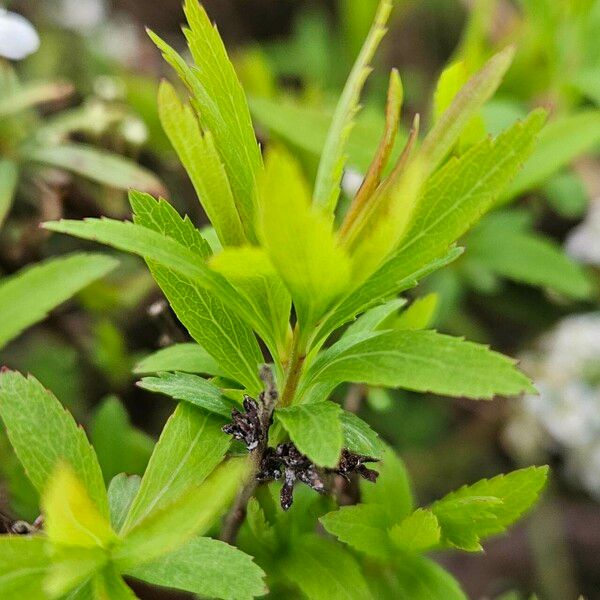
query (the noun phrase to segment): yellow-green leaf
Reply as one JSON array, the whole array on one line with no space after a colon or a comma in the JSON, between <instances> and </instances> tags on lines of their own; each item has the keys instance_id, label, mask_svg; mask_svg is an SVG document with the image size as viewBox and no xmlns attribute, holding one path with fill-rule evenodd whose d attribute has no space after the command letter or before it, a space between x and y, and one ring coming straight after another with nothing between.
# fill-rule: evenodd
<instances>
[{"instance_id":1,"label":"yellow-green leaf","mask_svg":"<svg viewBox=\"0 0 600 600\"><path fill-rule=\"evenodd\" d=\"M4 536L0 537L0 594L3 600L18 600L43 598L42 584L50 566L50 558L47 551L47 543L43 536Z\"/></svg>"},{"instance_id":2,"label":"yellow-green leaf","mask_svg":"<svg viewBox=\"0 0 600 600\"><path fill-rule=\"evenodd\" d=\"M51 567L44 582L44 589L46 593L42 598L59 599L63 600L64 595L70 592L76 593L80 586L87 590L86 582L105 567L108 561L108 555L106 551L99 547L53 546L51 557Z\"/></svg>"},{"instance_id":3,"label":"yellow-green leaf","mask_svg":"<svg viewBox=\"0 0 600 600\"><path fill-rule=\"evenodd\" d=\"M487 100L493 95L500 84L505 73L511 64L515 48L507 47L489 60L480 71L473 76L462 88L425 138L419 152L430 173L434 170L447 155L454 145L467 125Z\"/></svg>"},{"instance_id":4,"label":"yellow-green leaf","mask_svg":"<svg viewBox=\"0 0 600 600\"><path fill-rule=\"evenodd\" d=\"M271 325L273 338L276 342L279 353L283 352L285 344L289 331L289 324L291 304L291 297L280 276L264 251L258 248L246 246L239 248L227 248L212 258L209 264L215 270L223 275L231 284L234 288L247 297L249 301L262 316L265 322Z\"/></svg>"},{"instance_id":5,"label":"yellow-green leaf","mask_svg":"<svg viewBox=\"0 0 600 600\"><path fill-rule=\"evenodd\" d=\"M386 33L385 27L393 6L391 0L381 0L370 31L350 74L335 111L322 153L315 184L314 197L314 203L331 221L335 209L339 194L344 165L346 160L345 152L348 139L354 123L354 119L359 109L360 93L371 70L370 63L380 42Z\"/></svg>"},{"instance_id":6,"label":"yellow-green leaf","mask_svg":"<svg viewBox=\"0 0 600 600\"><path fill-rule=\"evenodd\" d=\"M437 294L433 293L424 296L413 301L407 309L403 311L393 323L393 328L405 330L416 330L425 329L431 326L433 320L437 309L439 298Z\"/></svg>"},{"instance_id":7,"label":"yellow-green leaf","mask_svg":"<svg viewBox=\"0 0 600 600\"><path fill-rule=\"evenodd\" d=\"M265 172L260 185L260 231L261 241L274 265L290 291L297 310L299 321L303 327L308 327L317 320L332 303L349 286L350 272L349 258L338 244L330 222L324 215L311 206L309 190L297 163L280 148L268 154Z\"/></svg>"},{"instance_id":8,"label":"yellow-green leaf","mask_svg":"<svg viewBox=\"0 0 600 600\"><path fill-rule=\"evenodd\" d=\"M121 571L126 571L140 564L151 561L176 550L194 537L205 533L223 513L235 496L240 486L247 475L248 463L246 459L230 459L220 467L201 485L188 490L172 503L152 512L124 534L122 545L117 548L113 554L113 558Z\"/></svg>"},{"instance_id":9,"label":"yellow-green leaf","mask_svg":"<svg viewBox=\"0 0 600 600\"><path fill-rule=\"evenodd\" d=\"M213 135L208 131L203 134L196 116L189 105L184 105L180 100L173 86L164 80L160 85L158 101L160 117L163 127L178 155L190 178L200 201L220 240L223 245L239 245L245 242L246 238L224 166L215 146Z\"/></svg>"},{"instance_id":10,"label":"yellow-green leaf","mask_svg":"<svg viewBox=\"0 0 600 600\"><path fill-rule=\"evenodd\" d=\"M464 61L457 61L445 68L440 77L434 95L434 120L437 121L448 108L457 94L466 83L468 79L468 74ZM479 141L484 137L486 132L484 122L481 114L477 111L466 124L459 138L458 142L460 153L470 146Z\"/></svg>"},{"instance_id":11,"label":"yellow-green leaf","mask_svg":"<svg viewBox=\"0 0 600 600\"><path fill-rule=\"evenodd\" d=\"M45 518L44 529L48 537L54 544L70 546L78 546L86 548L100 547L105 548L117 539L106 518L102 516L71 469L65 462L58 465L42 497L42 505Z\"/></svg>"}]
</instances>

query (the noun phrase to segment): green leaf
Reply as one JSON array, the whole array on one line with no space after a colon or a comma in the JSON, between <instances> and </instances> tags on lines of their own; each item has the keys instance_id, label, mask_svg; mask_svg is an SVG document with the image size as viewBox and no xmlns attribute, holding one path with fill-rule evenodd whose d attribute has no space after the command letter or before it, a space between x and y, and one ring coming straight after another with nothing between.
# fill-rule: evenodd
<instances>
[{"instance_id":1,"label":"green leaf","mask_svg":"<svg viewBox=\"0 0 600 600\"><path fill-rule=\"evenodd\" d=\"M488 479L484 479L470 486L465 486L434 503L430 508L437 518L441 527L442 542L445 546L461 548L470 551L481 550L480 540L504 531L535 503L546 482L548 474L548 467L530 467Z\"/></svg>"},{"instance_id":2,"label":"green leaf","mask_svg":"<svg viewBox=\"0 0 600 600\"><path fill-rule=\"evenodd\" d=\"M361 480L361 500L366 505L381 507L386 517L388 528L397 523L412 512L414 503L407 471L402 461L391 448L387 447L382 460L376 467L379 474L376 484Z\"/></svg>"},{"instance_id":3,"label":"green leaf","mask_svg":"<svg viewBox=\"0 0 600 600\"><path fill-rule=\"evenodd\" d=\"M429 179L425 186L422 196L414 212L412 222L398 250L392 260L402 262L409 260L414 253L426 262L437 257L462 235L484 214L492 207L494 201L515 175L532 150L535 137L544 123L545 113L539 110L531 113L525 121L517 123L493 140L486 139L473 147L459 159L453 158Z\"/></svg>"},{"instance_id":4,"label":"green leaf","mask_svg":"<svg viewBox=\"0 0 600 600\"><path fill-rule=\"evenodd\" d=\"M97 600L94 598L93 579L88 579L73 589L60 600Z\"/></svg>"},{"instance_id":5,"label":"green leaf","mask_svg":"<svg viewBox=\"0 0 600 600\"><path fill-rule=\"evenodd\" d=\"M262 388L258 376L258 364L263 361L260 349L250 328L241 318L264 334L264 339L270 347L274 346L270 334L271 328L268 322L263 321L251 302L243 296L221 275L206 267L204 281L195 281L191 276L182 277L160 261L148 261L150 269L182 323L187 327L193 337L208 351L231 378L241 382L254 392ZM165 201L156 202L151 196L131 192L130 198L136 222L196 251L195 262L205 268L204 260L211 256L208 244L186 216L183 220L174 208Z\"/></svg>"},{"instance_id":6,"label":"green leaf","mask_svg":"<svg viewBox=\"0 0 600 600\"><path fill-rule=\"evenodd\" d=\"M61 599L70 592L74 593L78 592L91 594L87 586L90 579L104 568L108 561L108 554L104 549L97 547L59 546L55 545L52 550L52 562L49 573L44 582L44 588L46 593L42 598Z\"/></svg>"},{"instance_id":7,"label":"green leaf","mask_svg":"<svg viewBox=\"0 0 600 600\"><path fill-rule=\"evenodd\" d=\"M223 245L242 245L246 238L227 175L216 147L213 136L209 130L203 135L198 120L189 105L184 105L180 100L174 88L165 80L160 85L158 101L161 123L189 176L205 211Z\"/></svg>"},{"instance_id":8,"label":"green leaf","mask_svg":"<svg viewBox=\"0 0 600 600\"><path fill-rule=\"evenodd\" d=\"M373 600L371 596L357 561L341 547L330 541L313 535L307 535L297 540L280 564L280 570L290 582L296 585L309 600L329 600L333 598L337 600Z\"/></svg>"},{"instance_id":9,"label":"green leaf","mask_svg":"<svg viewBox=\"0 0 600 600\"><path fill-rule=\"evenodd\" d=\"M47 543L43 536L4 536L0 537L0 588L3 600L22 600L26 598L44 598L42 586L50 565L50 558L47 552Z\"/></svg>"},{"instance_id":10,"label":"green leaf","mask_svg":"<svg viewBox=\"0 0 600 600\"><path fill-rule=\"evenodd\" d=\"M403 298L395 298L366 312L347 328L343 335L344 339L352 336L377 330L385 322L396 313L406 304L407 300Z\"/></svg>"},{"instance_id":11,"label":"green leaf","mask_svg":"<svg viewBox=\"0 0 600 600\"><path fill-rule=\"evenodd\" d=\"M146 390L167 395L177 400L188 402L207 411L229 418L235 403L224 397L218 387L206 380L196 375L183 373L161 373L156 377L144 377L137 385Z\"/></svg>"},{"instance_id":12,"label":"green leaf","mask_svg":"<svg viewBox=\"0 0 600 600\"><path fill-rule=\"evenodd\" d=\"M128 572L129 575L156 585L187 591L208 598L225 598L231 600L250 600L255 597L264 595L266 591L263 579L264 573L253 561L251 557L226 543L205 537L200 537L192 540L174 552L161 557L159 560L136 567Z\"/></svg>"},{"instance_id":13,"label":"green leaf","mask_svg":"<svg viewBox=\"0 0 600 600\"><path fill-rule=\"evenodd\" d=\"M431 260L429 249L421 253L396 254L386 262L364 283L341 301L329 314L318 329L314 336L313 346L323 341L330 333L345 323L354 319L356 315L372 307L382 303L405 290L415 287L421 279L456 260L463 252L463 248L454 248L449 251L446 247L438 256Z\"/></svg>"},{"instance_id":14,"label":"green leaf","mask_svg":"<svg viewBox=\"0 0 600 600\"><path fill-rule=\"evenodd\" d=\"M161 349L139 361L134 368L134 373L139 374L156 373L170 371L176 371L192 373L201 373L218 376L226 376L225 371L221 369L212 357L201 345L194 343L180 343Z\"/></svg>"},{"instance_id":15,"label":"green leaf","mask_svg":"<svg viewBox=\"0 0 600 600\"><path fill-rule=\"evenodd\" d=\"M0 228L11 208L19 179L19 169L15 162L1 158L0 163Z\"/></svg>"},{"instance_id":16,"label":"green leaf","mask_svg":"<svg viewBox=\"0 0 600 600\"><path fill-rule=\"evenodd\" d=\"M268 522L264 512L257 498L254 497L249 500L246 510L246 518L239 533L238 543L240 547L251 548L253 554L256 558L262 564L270 562L278 546L275 527Z\"/></svg>"},{"instance_id":17,"label":"green leaf","mask_svg":"<svg viewBox=\"0 0 600 600\"><path fill-rule=\"evenodd\" d=\"M434 547L439 543L441 534L440 526L434 514L430 511L426 509L419 509L391 528L389 532L389 535L394 545L403 550L419 553Z\"/></svg>"},{"instance_id":18,"label":"green leaf","mask_svg":"<svg viewBox=\"0 0 600 600\"><path fill-rule=\"evenodd\" d=\"M110 257L97 254L87 254L79 253L64 257L50 259L21 271L0 281L0 312L2 319L0 326L0 348L15 337L27 327L46 317L47 313L91 283L111 271L118 263Z\"/></svg>"},{"instance_id":19,"label":"green leaf","mask_svg":"<svg viewBox=\"0 0 600 600\"><path fill-rule=\"evenodd\" d=\"M122 190L137 189L156 195L165 194L165 188L158 178L152 173L131 160L118 155L83 144L64 143L59 145L37 146L27 150L26 157L28 161L39 163L66 170L101 184Z\"/></svg>"},{"instance_id":20,"label":"green leaf","mask_svg":"<svg viewBox=\"0 0 600 600\"><path fill-rule=\"evenodd\" d=\"M572 220L583 218L586 213L589 200L589 194L581 177L572 172L567 171L565 172L560 172L547 180L544 184L543 189L543 193L550 206L559 216Z\"/></svg>"},{"instance_id":21,"label":"green leaf","mask_svg":"<svg viewBox=\"0 0 600 600\"><path fill-rule=\"evenodd\" d=\"M225 166L240 218L250 241L254 241L253 229L256 211L256 176L262 165L261 155L254 134L245 95L217 30L212 25L203 7L195 0L186 0L184 8L190 29L183 29L196 66L191 68L166 44L155 35L150 32L152 38L162 52L164 57L178 73L192 93L194 106L199 115L202 128L211 132L216 147Z\"/></svg>"},{"instance_id":22,"label":"green leaf","mask_svg":"<svg viewBox=\"0 0 600 600\"><path fill-rule=\"evenodd\" d=\"M276 418L284 427L299 450L318 465L326 467L335 467L338 463L344 440L340 418L341 410L340 406L331 402L321 402L317 404L301 405L278 409L275 413Z\"/></svg>"},{"instance_id":23,"label":"green leaf","mask_svg":"<svg viewBox=\"0 0 600 600\"><path fill-rule=\"evenodd\" d=\"M331 389L346 381L461 397L477 399L491 399L495 394L516 395L522 392L534 390L527 377L517 370L512 360L481 345L429 331L388 331L352 338L352 346L344 340L335 344L320 354L308 371L305 385L323 382L329 384Z\"/></svg>"},{"instance_id":24,"label":"green leaf","mask_svg":"<svg viewBox=\"0 0 600 600\"><path fill-rule=\"evenodd\" d=\"M378 435L368 424L355 414L344 410L341 414L340 418L344 435L344 446L355 453L378 459L382 457L385 451L385 447Z\"/></svg>"},{"instance_id":25,"label":"green leaf","mask_svg":"<svg viewBox=\"0 0 600 600\"><path fill-rule=\"evenodd\" d=\"M393 323L393 328L404 330L420 330L431 326L438 304L439 298L437 294L432 293L412 301L414 302L405 310L401 314Z\"/></svg>"},{"instance_id":26,"label":"green leaf","mask_svg":"<svg viewBox=\"0 0 600 600\"><path fill-rule=\"evenodd\" d=\"M416 123L411 133L411 139L407 146L406 165L400 170L397 166L391 176L377 188L366 208L343 233L347 232L344 238L344 247L348 248L352 258L353 267L352 276L354 282L359 283L364 281L377 270L394 251L404 238L420 198L425 177L425 166L418 158L414 159L410 153L417 131Z\"/></svg>"},{"instance_id":27,"label":"green leaf","mask_svg":"<svg viewBox=\"0 0 600 600\"><path fill-rule=\"evenodd\" d=\"M10 441L30 480L39 493L43 493L58 464L63 461L72 468L76 476L84 485L86 492L94 503L102 516L108 517L108 503L102 473L95 454L82 428L78 427L73 418L61 405L58 400L35 379L31 375L27 378L15 372L7 371L0 373L0 415L5 424Z\"/></svg>"},{"instance_id":28,"label":"green leaf","mask_svg":"<svg viewBox=\"0 0 600 600\"><path fill-rule=\"evenodd\" d=\"M309 192L298 165L287 153L279 149L268 153L265 172L260 184L260 231L261 241L274 265L290 291L297 311L299 321L305 329L315 322L331 304L349 286L350 264L347 255L338 244L329 220L311 206Z\"/></svg>"},{"instance_id":29,"label":"green leaf","mask_svg":"<svg viewBox=\"0 0 600 600\"><path fill-rule=\"evenodd\" d=\"M177 312L183 317L190 316L194 335L215 357L222 366L229 363L236 372L247 366L248 359L253 360L260 356L259 362L262 362L262 356L257 343L248 325L252 326L263 339L272 353L276 353L276 343L272 334L272 325L256 307L253 298L247 295L246 290L233 287L226 279L201 261L205 276L203 284L207 289L194 295L203 296L190 304L189 296L193 292L185 290L181 277L175 278L148 262ZM202 250L198 249L197 255L207 259L211 252L208 244L187 218L181 219L176 210L164 201L156 202L151 196L131 192L130 199L135 215L135 221L176 241L187 246L191 237L202 244ZM257 381L257 364L251 373L246 374L242 382ZM225 310L234 314L222 315ZM224 309L218 310L223 302ZM235 358L241 352L243 356ZM240 319L246 320L247 326ZM207 327L213 320L212 327ZM190 305L194 307L190 312Z\"/></svg>"},{"instance_id":30,"label":"green leaf","mask_svg":"<svg viewBox=\"0 0 600 600\"><path fill-rule=\"evenodd\" d=\"M73 93L73 88L71 84L65 82L57 81L55 82L36 82L17 87L12 93L6 94L4 89L3 97L0 101L0 119L26 110L40 104L63 100Z\"/></svg>"},{"instance_id":31,"label":"green leaf","mask_svg":"<svg viewBox=\"0 0 600 600\"><path fill-rule=\"evenodd\" d=\"M200 485L222 460L231 440L221 431L221 420L207 414L203 410L186 403L180 403L167 422L153 453L144 476L138 493L133 503L123 526L123 531L127 532L149 516L168 505L181 496L186 490Z\"/></svg>"},{"instance_id":32,"label":"green leaf","mask_svg":"<svg viewBox=\"0 0 600 600\"><path fill-rule=\"evenodd\" d=\"M373 24L350 74L336 108L322 153L316 179L313 202L316 207L324 212L326 216L332 220L339 194L341 181L346 160L345 155L345 150L354 122L355 115L358 111L361 91L371 70L370 63L380 42L386 33L386 24L393 6L391 0L381 0Z\"/></svg>"},{"instance_id":33,"label":"green leaf","mask_svg":"<svg viewBox=\"0 0 600 600\"><path fill-rule=\"evenodd\" d=\"M139 490L141 483L141 477L137 475L129 475L122 473L112 479L108 488L108 498L110 509L111 526L117 533L121 530L131 506Z\"/></svg>"},{"instance_id":34,"label":"green leaf","mask_svg":"<svg viewBox=\"0 0 600 600\"><path fill-rule=\"evenodd\" d=\"M581 266L567 256L560 246L547 237L530 232L507 227L502 221L502 215L490 215L468 238L469 258L495 274L518 282L546 287L572 298L580 299L588 298L594 289L592 283Z\"/></svg>"},{"instance_id":35,"label":"green leaf","mask_svg":"<svg viewBox=\"0 0 600 600\"><path fill-rule=\"evenodd\" d=\"M105 482L109 482L116 474L127 469L121 469L122 459L127 443L127 436L130 425L127 412L117 397L112 396L105 399L94 412L90 425L90 439L95 451L103 473Z\"/></svg>"},{"instance_id":36,"label":"green leaf","mask_svg":"<svg viewBox=\"0 0 600 600\"><path fill-rule=\"evenodd\" d=\"M464 61L456 61L445 68L440 77L434 95L434 120L437 121L449 107L460 90L466 83L468 79L468 73ZM478 142L485 136L486 132L484 121L480 113L476 112L466 124L458 140L459 150L463 150L473 144Z\"/></svg>"},{"instance_id":37,"label":"green leaf","mask_svg":"<svg viewBox=\"0 0 600 600\"><path fill-rule=\"evenodd\" d=\"M288 334L291 305L291 297L282 280L263 250L253 247L228 248L213 257L210 263L211 268L222 274L238 292L246 295L264 321L270 324L271 334L281 355L284 351Z\"/></svg>"},{"instance_id":38,"label":"green leaf","mask_svg":"<svg viewBox=\"0 0 600 600\"><path fill-rule=\"evenodd\" d=\"M181 217L177 211L170 203L163 199L156 200L152 195L132 190L129 194L129 200L134 216L135 223L161 234L166 238L170 238L191 251L196 259L207 260L211 254L210 246L201 233L193 224L188 216Z\"/></svg>"},{"instance_id":39,"label":"green leaf","mask_svg":"<svg viewBox=\"0 0 600 600\"><path fill-rule=\"evenodd\" d=\"M90 424L90 438L101 466L106 484L116 475L121 472L136 473L140 474L144 471L153 449L153 439L131 425L127 412L120 400L116 397L110 396L103 400L92 416Z\"/></svg>"},{"instance_id":40,"label":"green leaf","mask_svg":"<svg viewBox=\"0 0 600 600\"><path fill-rule=\"evenodd\" d=\"M108 548L116 539L116 535L112 530L107 518L100 514L81 483L66 463L59 463L47 486L42 498L42 505L44 517L44 531L49 539L54 545L69 546L75 546L83 548Z\"/></svg>"},{"instance_id":41,"label":"green leaf","mask_svg":"<svg viewBox=\"0 0 600 600\"><path fill-rule=\"evenodd\" d=\"M353 506L346 506L322 516L319 520L327 531L355 549L375 558L387 560L394 554L387 531L387 518L383 506L361 504Z\"/></svg>"},{"instance_id":42,"label":"green leaf","mask_svg":"<svg viewBox=\"0 0 600 600\"><path fill-rule=\"evenodd\" d=\"M223 305L251 322L255 320L253 310L220 275L208 268L193 251L172 239L141 225L105 219L87 219L83 221L63 221L45 224L46 228L86 239L92 239L141 256L172 272L167 276L157 276L182 322L187 322L192 334L205 347L210 350L215 358L223 368L228 368L231 378L238 380L254 393L261 390L262 386L258 377L258 364L263 361L256 341L239 321L223 310ZM197 284L199 288L209 287L214 295L201 298L195 292L192 297L199 303L189 306L190 291L196 286L191 284ZM229 340L236 354L224 353L225 343ZM207 327L210 323L214 323L205 336L200 334L202 327ZM228 324L226 332L219 323ZM233 328L233 324L241 326ZM209 302L214 306L207 306Z\"/></svg>"},{"instance_id":43,"label":"green leaf","mask_svg":"<svg viewBox=\"0 0 600 600\"><path fill-rule=\"evenodd\" d=\"M425 558L407 553L398 558L396 567L394 592L396 598L405 598L413 600L468 600L457 581L447 572L434 562Z\"/></svg>"},{"instance_id":44,"label":"green leaf","mask_svg":"<svg viewBox=\"0 0 600 600\"><path fill-rule=\"evenodd\" d=\"M122 545L114 550L113 559L121 571L128 571L136 566L152 561L181 547L193 538L206 532L223 513L236 495L241 483L247 475L249 465L245 459L231 459L222 465L203 483L190 488L168 505L163 503L144 515L132 527L125 523Z\"/></svg>"},{"instance_id":45,"label":"green leaf","mask_svg":"<svg viewBox=\"0 0 600 600\"><path fill-rule=\"evenodd\" d=\"M93 582L94 592L94 600L136 600L137 597L125 582L121 576L111 564L100 573L96 575Z\"/></svg>"},{"instance_id":46,"label":"green leaf","mask_svg":"<svg viewBox=\"0 0 600 600\"><path fill-rule=\"evenodd\" d=\"M448 108L442 114L424 140L420 149L420 154L429 172L433 172L451 150L465 128L487 100L491 98L500 84L504 75L511 63L514 55L514 48L508 47L491 58L481 70L472 77L462 88Z\"/></svg>"},{"instance_id":47,"label":"green leaf","mask_svg":"<svg viewBox=\"0 0 600 600\"><path fill-rule=\"evenodd\" d=\"M564 116L550 122L541 133L534 152L510 187L502 196L499 203L505 203L530 190L537 188L552 175L581 155L593 150L600 141L600 110L594 110Z\"/></svg>"}]
</instances>

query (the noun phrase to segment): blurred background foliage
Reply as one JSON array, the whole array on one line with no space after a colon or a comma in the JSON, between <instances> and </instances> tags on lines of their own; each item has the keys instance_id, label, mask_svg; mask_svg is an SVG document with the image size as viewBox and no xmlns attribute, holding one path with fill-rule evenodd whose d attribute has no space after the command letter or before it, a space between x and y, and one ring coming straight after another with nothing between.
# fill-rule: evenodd
<instances>
[{"instance_id":1,"label":"blurred background foliage","mask_svg":"<svg viewBox=\"0 0 600 600\"><path fill-rule=\"evenodd\" d=\"M551 462L555 477L542 505L519 529L488 544L486 555L441 557L473 598L526 599L534 589L542 599L600 598L600 276L600 0L397 0L395 16L364 98L364 109L352 136L344 188L351 197L383 131L383 109L389 67L399 67L404 87L406 128L416 111L429 123L444 106L444 94L456 88L492 54L509 43L517 46L516 58L500 90L469 128L474 138L484 130L493 135L537 105L548 109L551 116L535 153L497 208L462 243L468 250L460 259L412 292L409 318L417 328L426 325L488 343L519 358L542 393L513 402L479 403L357 387L339 391L340 400L353 407L404 455L423 503L467 482L536 461ZM87 246L74 239L48 236L37 224L61 217L128 216L124 192L130 186L164 195L199 225L206 222L191 186L161 130L154 98L165 67L143 29L146 24L179 49L182 45L180 0L13 0L6 7L26 16L40 33L41 49L21 62L0 61L0 279L43 259ZM171 407L135 386L135 364L152 350L188 339L167 308L141 261L119 254L120 269L91 285L45 320L0 349L0 363L36 375L85 424L97 450L107 480L116 472L142 473L155 436ZM376 9L376 0L204 0L225 39L250 99L259 139L286 143L301 158L307 174L313 177L333 107ZM35 518L36 497L0 435L1 505L20 518ZM428 102L443 72L433 107ZM466 134L460 148L472 143Z\"/></svg>"}]
</instances>

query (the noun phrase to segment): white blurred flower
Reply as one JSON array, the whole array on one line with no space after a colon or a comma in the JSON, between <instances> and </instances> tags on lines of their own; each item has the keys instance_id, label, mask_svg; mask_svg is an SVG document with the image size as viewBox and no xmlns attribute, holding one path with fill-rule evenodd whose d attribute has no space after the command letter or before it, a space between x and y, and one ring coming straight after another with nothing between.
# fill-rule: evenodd
<instances>
[{"instance_id":1,"label":"white blurred flower","mask_svg":"<svg viewBox=\"0 0 600 600\"><path fill-rule=\"evenodd\" d=\"M38 50L40 45L40 40L37 32L31 23L24 17L16 13L0 8L0 56L12 60L21 60Z\"/></svg>"},{"instance_id":2,"label":"white blurred flower","mask_svg":"<svg viewBox=\"0 0 600 600\"><path fill-rule=\"evenodd\" d=\"M125 84L121 79L106 75L101 75L96 77L93 84L94 92L102 99L110 102L120 100L124 100L127 92Z\"/></svg>"},{"instance_id":3,"label":"white blurred flower","mask_svg":"<svg viewBox=\"0 0 600 600\"><path fill-rule=\"evenodd\" d=\"M576 482L578 482L600 501L600 444L596 443L587 445L572 452L567 455L566 470L567 475Z\"/></svg>"},{"instance_id":4,"label":"white blurred flower","mask_svg":"<svg viewBox=\"0 0 600 600\"><path fill-rule=\"evenodd\" d=\"M121 125L121 132L124 138L130 143L137 146L143 145L148 139L148 130L144 122L140 118L134 117L128 117Z\"/></svg>"},{"instance_id":5,"label":"white blurred flower","mask_svg":"<svg viewBox=\"0 0 600 600\"><path fill-rule=\"evenodd\" d=\"M566 249L568 254L574 258L586 264L600 265L600 199L597 199L590 204L587 216L583 222L572 230L566 241Z\"/></svg>"},{"instance_id":6,"label":"white blurred flower","mask_svg":"<svg viewBox=\"0 0 600 600\"><path fill-rule=\"evenodd\" d=\"M534 380L540 395L526 396L515 405L515 410L505 429L503 438L510 451L522 460L533 462L542 460L546 451L560 452L564 456L567 475L600 499L600 379L596 376L600 368L600 312L569 317L560 322L555 329L542 339L536 352L530 352L523 358L522 367Z\"/></svg>"},{"instance_id":7,"label":"white blurred flower","mask_svg":"<svg viewBox=\"0 0 600 600\"><path fill-rule=\"evenodd\" d=\"M97 48L105 55L118 61L123 64L131 65L135 65L140 55L141 41L139 27L124 15L118 15L102 26L97 29L96 36L96 40Z\"/></svg>"},{"instance_id":8,"label":"white blurred flower","mask_svg":"<svg viewBox=\"0 0 600 600\"><path fill-rule=\"evenodd\" d=\"M73 29L79 31L90 31L99 25L106 19L107 13L106 4L104 0L58 0L57 5L51 10L51 15L55 22L66 28Z\"/></svg>"}]
</instances>

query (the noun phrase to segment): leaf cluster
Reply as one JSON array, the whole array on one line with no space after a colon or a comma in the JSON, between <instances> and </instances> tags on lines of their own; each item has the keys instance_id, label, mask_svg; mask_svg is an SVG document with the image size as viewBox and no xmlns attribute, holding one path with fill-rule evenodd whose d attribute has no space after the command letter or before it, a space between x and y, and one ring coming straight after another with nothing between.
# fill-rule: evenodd
<instances>
[{"instance_id":1,"label":"leaf cluster","mask_svg":"<svg viewBox=\"0 0 600 600\"><path fill-rule=\"evenodd\" d=\"M48 229L95 241L141 256L193 342L161 350L137 364L141 387L180 401L161 434L142 479L116 474L106 491L103 471L83 432L39 383L11 372L0 374L0 412L11 442L32 483L42 495L45 531L30 538L0 538L8 557L4 572L14 598L24 584L49 597L85 597L91 588L96 597L133 597L122 575L211 597L248 598L264 594L263 568L273 594L301 593L308 598L464 598L457 583L421 553L436 548L480 549L482 539L505 530L534 502L546 478L546 469L531 468L466 487L426 508L415 509L404 465L364 421L332 400L339 385L358 384L485 400L535 390L513 361L482 345L428 330L432 309L431 299L407 305L400 295L463 253L456 244L497 201L531 154L546 115L538 109L494 137L483 134L479 112L499 86L513 56L511 47L499 52L463 84L446 75L436 96L439 115L422 137L418 115L406 140L398 134L403 94L399 73L391 73L383 132L360 188L346 209L340 201L342 179L362 90L392 7L390 0L382 0L326 134L314 185L310 184L298 160L282 145L270 144L264 158L255 136L245 95L218 33L197 0L185 0L188 27L184 29L193 65L152 32L151 36L184 85L184 99L169 82L161 84L159 106L163 126L190 177L215 233L207 237L165 200L137 190L129 194L134 220L92 219L47 223ZM222 431L223 422L248 394L256 398L263 388L258 368L271 364L279 396L267 442L272 448L289 439L313 466L334 470L344 449L382 461L379 482L364 484L360 504L336 510L332 498L301 487L294 510L284 514L276 508L278 482L255 489L260 457L243 458ZM248 515L240 532L240 547L255 556L260 568L242 551L206 536L239 492L232 515ZM23 562L41 565L31 583L12 576ZM354 550L314 532L318 517L325 529Z\"/></svg>"}]
</instances>

